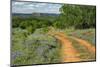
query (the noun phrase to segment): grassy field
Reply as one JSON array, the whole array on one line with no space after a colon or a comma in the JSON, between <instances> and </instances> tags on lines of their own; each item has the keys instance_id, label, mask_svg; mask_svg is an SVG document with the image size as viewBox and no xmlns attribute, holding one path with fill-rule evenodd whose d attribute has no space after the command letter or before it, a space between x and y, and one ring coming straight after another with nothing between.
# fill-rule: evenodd
<instances>
[{"instance_id":1,"label":"grassy field","mask_svg":"<svg viewBox=\"0 0 100 67\"><path fill-rule=\"evenodd\" d=\"M33 64L38 64L53 63L57 63L61 62L61 58L59 53L61 48L60 42L53 37L49 35L46 32L45 34L45 30L41 28L41 29L34 30L36 31L34 33L29 35L30 34L26 31L28 30L23 30L19 28L15 28L14 30L13 28L12 45L13 43L12 48L12 64L16 65ZM88 41L95 46L95 35L94 37L95 33L94 34L95 30L95 29L78 30L75 30L75 31L71 29L67 29L63 30L55 30L58 32L63 32L67 35L65 36L69 36L69 40L73 43L72 44L75 48L80 54L80 59L81 57L82 61L95 60L95 55L92 53L91 53L82 46L77 44L79 44L79 43L72 39L70 36L74 36Z\"/></svg>"},{"instance_id":2,"label":"grassy field","mask_svg":"<svg viewBox=\"0 0 100 67\"><path fill-rule=\"evenodd\" d=\"M56 39L46 34L43 33L45 32L41 29L37 29L33 34L29 35L28 36L28 32L26 30L16 29L13 29L12 44L13 44L12 47L12 64L16 65L20 65L21 63L21 65L26 64L37 64L52 63L56 63L60 62L59 49L60 49L60 45L59 41L58 43ZM15 30L16 30L18 31L16 32Z\"/></svg>"},{"instance_id":3,"label":"grassy field","mask_svg":"<svg viewBox=\"0 0 100 67\"><path fill-rule=\"evenodd\" d=\"M73 30L69 29L68 31L68 28L65 32L66 34L70 36L74 36L88 41L95 46L96 44L95 38L96 40L95 36L96 38L95 29L90 28L92 29L90 29L83 29L79 30L81 29L76 30L72 29Z\"/></svg>"},{"instance_id":4,"label":"grassy field","mask_svg":"<svg viewBox=\"0 0 100 67\"><path fill-rule=\"evenodd\" d=\"M43 3L33 2L19 2L13 1L12 4L12 26L12 31L11 39L12 43L11 44L11 65L19 65L38 64L43 64L68 62L72 62L89 61L96 60L95 56L96 44L96 34L95 30L96 26L96 8L95 6L85 5L64 4ZM22 7L24 8L22 11ZM43 9L43 11L41 10L39 9ZM45 12L46 11L48 12Z\"/></svg>"}]
</instances>

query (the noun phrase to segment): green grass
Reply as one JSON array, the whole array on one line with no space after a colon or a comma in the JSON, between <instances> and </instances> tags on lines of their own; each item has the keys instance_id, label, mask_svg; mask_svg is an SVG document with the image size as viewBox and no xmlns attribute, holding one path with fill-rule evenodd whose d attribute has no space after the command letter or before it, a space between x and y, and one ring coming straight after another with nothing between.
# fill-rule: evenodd
<instances>
[{"instance_id":1,"label":"green grass","mask_svg":"<svg viewBox=\"0 0 100 67\"><path fill-rule=\"evenodd\" d=\"M13 32L12 39L12 64L15 65L21 65L25 64L23 65L32 64L39 64L52 63L56 63L60 62L60 57L59 52L60 48L60 44L59 41L58 43L56 39L48 35L44 34L43 30L41 29L37 29L34 33L29 35L27 31L28 30L24 30L17 28L19 29L15 28L12 32Z\"/></svg>"},{"instance_id":2,"label":"green grass","mask_svg":"<svg viewBox=\"0 0 100 67\"><path fill-rule=\"evenodd\" d=\"M95 40L96 38L95 33L95 29L91 29L93 28L89 29L75 29L77 30L73 29L67 29L63 31L69 36L74 36L85 40L91 43L91 45L92 43L94 47L96 44Z\"/></svg>"},{"instance_id":3,"label":"green grass","mask_svg":"<svg viewBox=\"0 0 100 67\"><path fill-rule=\"evenodd\" d=\"M57 63L61 62L61 58L59 54L61 47L60 43L53 37L46 34L48 31L48 29L43 28L37 29L33 32L35 33L30 34L26 29L14 28L13 27L12 34L12 56L11 54L12 58L12 65L21 65L25 64L23 65L32 64L38 64L53 63ZM86 40L95 45L95 29L88 29L80 30L76 30L72 28L70 29L54 29L54 31L60 32L64 32L66 35L70 37L71 36L75 36L82 39ZM89 59L95 60L95 55L92 53L91 53L87 50L81 45L78 44L80 43L78 43L71 38L68 38L72 41L72 45L76 48L75 49L79 51L80 55L80 58L83 60L87 60L85 61L91 60ZM88 35L83 33L88 33L86 32L90 32L93 34Z\"/></svg>"}]
</instances>

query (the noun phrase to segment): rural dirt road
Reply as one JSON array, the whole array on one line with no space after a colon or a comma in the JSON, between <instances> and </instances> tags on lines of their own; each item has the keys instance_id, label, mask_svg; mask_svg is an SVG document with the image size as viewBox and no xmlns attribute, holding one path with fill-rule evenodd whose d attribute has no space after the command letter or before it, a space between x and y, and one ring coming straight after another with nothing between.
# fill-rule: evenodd
<instances>
[{"instance_id":1,"label":"rural dirt road","mask_svg":"<svg viewBox=\"0 0 100 67\"><path fill-rule=\"evenodd\" d=\"M65 34L61 33L55 33L53 36L58 40L59 40L62 45L60 54L62 58L62 62L75 62L80 61L79 54L77 50L72 46L72 42L70 42L68 38L67 38Z\"/></svg>"},{"instance_id":2,"label":"rural dirt road","mask_svg":"<svg viewBox=\"0 0 100 67\"><path fill-rule=\"evenodd\" d=\"M54 33L50 35L54 36L61 44L62 45L60 54L62 59L62 62L74 62L81 61L80 54L75 48L72 44L72 43L68 38L63 32L56 32L58 33ZM84 40L74 37L72 37L73 39L79 43L81 44L79 45L83 45L88 51L95 53L95 47L91 45L91 44Z\"/></svg>"},{"instance_id":3,"label":"rural dirt road","mask_svg":"<svg viewBox=\"0 0 100 67\"><path fill-rule=\"evenodd\" d=\"M62 33L57 33L59 34L56 34L55 38L57 38L61 43L62 44L61 51L62 62L73 62L80 61L79 54L77 50L72 46L72 42L70 42L66 36Z\"/></svg>"},{"instance_id":4,"label":"rural dirt road","mask_svg":"<svg viewBox=\"0 0 100 67\"><path fill-rule=\"evenodd\" d=\"M82 46L86 47L87 50L91 52L95 53L95 51L96 51L94 46L88 42L82 39L76 38L77 37L72 37L73 39L80 43L80 45L84 45Z\"/></svg>"}]
</instances>

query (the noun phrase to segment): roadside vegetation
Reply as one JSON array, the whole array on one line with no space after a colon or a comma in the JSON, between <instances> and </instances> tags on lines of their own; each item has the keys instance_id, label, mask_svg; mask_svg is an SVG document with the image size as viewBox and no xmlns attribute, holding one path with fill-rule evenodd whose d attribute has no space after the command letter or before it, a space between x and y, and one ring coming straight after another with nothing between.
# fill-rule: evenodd
<instances>
[{"instance_id":1,"label":"roadside vegetation","mask_svg":"<svg viewBox=\"0 0 100 67\"><path fill-rule=\"evenodd\" d=\"M96 7L94 6L70 5L69 4L67 5L63 4L61 8L59 9L61 13L60 15L55 17L49 16L41 17L43 16L32 17L24 18L17 16L13 16L12 19L12 37L11 35L12 43L11 47L12 45L11 51L12 49L11 55L12 61L12 65L20 65L33 64L37 64L54 63L59 63L61 62L61 58L59 53L61 48L61 44L55 37L48 35L48 32L64 32L68 37L69 35L69 40L71 40L74 47L79 51L81 56L80 57L84 60L95 59L95 55L93 53L89 53L85 48L79 45L78 44L77 42L70 38L70 36L72 36L80 38L85 40L89 42L95 46L95 39L96 18Z\"/></svg>"}]
</instances>

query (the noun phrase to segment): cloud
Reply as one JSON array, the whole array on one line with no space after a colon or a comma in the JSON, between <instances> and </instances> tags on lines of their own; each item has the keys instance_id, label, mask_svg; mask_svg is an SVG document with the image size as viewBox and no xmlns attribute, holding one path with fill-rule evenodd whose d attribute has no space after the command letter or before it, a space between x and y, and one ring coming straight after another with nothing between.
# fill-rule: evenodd
<instances>
[{"instance_id":1,"label":"cloud","mask_svg":"<svg viewBox=\"0 0 100 67\"><path fill-rule=\"evenodd\" d=\"M59 4L46 3L42 3L28 2L12 2L12 12L15 13L31 13L35 12L46 13L60 13L59 10L59 8L63 5Z\"/></svg>"}]
</instances>

